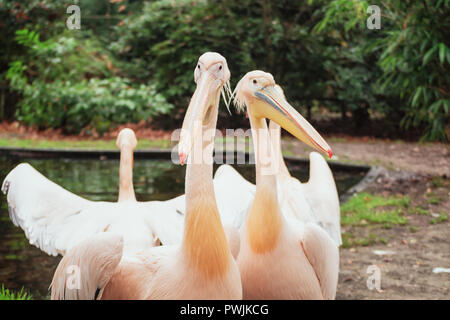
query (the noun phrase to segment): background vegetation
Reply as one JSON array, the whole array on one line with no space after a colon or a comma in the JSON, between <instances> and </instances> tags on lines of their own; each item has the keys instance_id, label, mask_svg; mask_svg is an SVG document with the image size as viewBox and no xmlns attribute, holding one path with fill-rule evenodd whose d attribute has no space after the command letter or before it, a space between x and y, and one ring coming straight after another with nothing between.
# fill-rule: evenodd
<instances>
[{"instance_id":1,"label":"background vegetation","mask_svg":"<svg viewBox=\"0 0 450 320\"><path fill-rule=\"evenodd\" d=\"M28 292L24 292L23 287L20 291L16 292L10 290L5 288L3 284L2 283L0 290L0 300L30 300L33 298L32 297Z\"/></svg>"},{"instance_id":2,"label":"background vegetation","mask_svg":"<svg viewBox=\"0 0 450 320\"><path fill-rule=\"evenodd\" d=\"M17 120L43 129L48 127L61 128L68 133L92 130L101 133L120 123L144 120L165 129L171 129L179 125L194 87L192 72L200 53L216 50L226 56L231 70L233 86L248 70L259 69L271 72L284 89L289 100L309 118L316 111L341 114L330 124L345 128L346 133L358 133L362 128L381 125L382 129L372 134L386 135L420 129L420 135L426 140L449 140L450 75L450 0L376 1L381 10L381 30L369 30L366 26L368 1L340 0L327 1L317 0L300 1L280 0L188 0L182 1L78 0L81 11L81 30L68 30L65 24L68 15L65 9L74 1L36 0L25 2L0 0L1 41L0 54L0 119ZM245 124L241 116L234 115L225 119L227 126Z\"/></svg>"}]
</instances>

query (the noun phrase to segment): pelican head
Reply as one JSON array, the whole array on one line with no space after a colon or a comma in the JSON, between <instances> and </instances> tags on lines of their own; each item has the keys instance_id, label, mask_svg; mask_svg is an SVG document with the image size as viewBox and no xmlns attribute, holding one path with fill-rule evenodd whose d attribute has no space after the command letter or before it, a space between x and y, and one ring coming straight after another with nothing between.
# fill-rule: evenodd
<instances>
[{"instance_id":1,"label":"pelican head","mask_svg":"<svg viewBox=\"0 0 450 320\"><path fill-rule=\"evenodd\" d=\"M220 98L220 94L225 86L229 91L229 86L230 72L226 60L222 55L212 52L207 52L200 57L194 71L194 81L198 85L191 99L183 122L178 149L181 164L184 163L194 144L197 139L201 139L202 130L202 126L210 124L214 120L215 110L218 106Z\"/></svg>"},{"instance_id":2,"label":"pelican head","mask_svg":"<svg viewBox=\"0 0 450 320\"><path fill-rule=\"evenodd\" d=\"M248 73L240 80L235 89L235 103L238 108L242 110L246 104L249 115L255 118L267 118L273 120L286 130L296 137L310 146L326 154L331 158L332 156L332 151L328 144L312 126L309 122L305 119L288 103L284 97L283 90L276 84L272 74L257 70Z\"/></svg>"},{"instance_id":3,"label":"pelican head","mask_svg":"<svg viewBox=\"0 0 450 320\"><path fill-rule=\"evenodd\" d=\"M137 144L137 140L135 134L133 130L128 128L125 128L120 131L118 136L116 140L116 146L120 149L121 149L125 146L129 146L134 150Z\"/></svg>"}]
</instances>

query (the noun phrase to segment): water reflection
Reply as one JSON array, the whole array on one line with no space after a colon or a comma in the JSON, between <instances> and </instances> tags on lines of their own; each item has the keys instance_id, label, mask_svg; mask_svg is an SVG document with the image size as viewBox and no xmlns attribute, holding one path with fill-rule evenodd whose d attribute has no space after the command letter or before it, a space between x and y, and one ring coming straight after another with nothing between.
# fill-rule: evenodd
<instances>
[{"instance_id":1,"label":"water reflection","mask_svg":"<svg viewBox=\"0 0 450 320\"><path fill-rule=\"evenodd\" d=\"M0 220L0 283L4 284L7 289L19 290L23 287L32 294L34 299L48 298L48 287L60 257L50 257L35 247L30 245L22 230L14 226L10 220L7 209L6 198L2 193L1 197ZM91 200L117 201L118 193L118 179L119 165L118 160L100 160L38 159L27 159L26 161L51 180L72 192ZM184 193L185 166L174 165L170 161L162 160L136 160L134 164L134 183L136 196L139 201L164 200L169 199ZM365 172L355 172L351 173L335 171L334 173L339 193L343 193L362 178ZM2 182L7 173L23 160L2 157L0 161L0 178ZM307 166L297 165L289 167L291 174L302 181L306 181L309 175ZM254 183L254 165L241 165L236 167L245 178Z\"/></svg>"}]
</instances>

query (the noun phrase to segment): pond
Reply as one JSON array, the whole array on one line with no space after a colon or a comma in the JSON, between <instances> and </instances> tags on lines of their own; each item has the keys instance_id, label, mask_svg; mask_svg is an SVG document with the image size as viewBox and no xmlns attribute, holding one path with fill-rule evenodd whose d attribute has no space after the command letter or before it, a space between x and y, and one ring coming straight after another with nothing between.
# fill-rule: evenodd
<instances>
[{"instance_id":1,"label":"pond","mask_svg":"<svg viewBox=\"0 0 450 320\"><path fill-rule=\"evenodd\" d=\"M49 297L48 288L60 258L49 256L30 244L21 229L13 225L8 215L6 198L2 193L1 197L0 220L0 283L13 290L19 290L23 287L27 291L33 295L33 299L45 299ZM76 194L91 200L117 201L119 160L69 159L22 159L0 156L0 181L2 182L9 171L21 162L27 162L51 180ZM176 165L167 160L135 160L134 165L134 186L138 201L166 200L184 193L185 166ZM366 172L362 169L349 171L333 170L339 194L343 193L362 179ZM298 178L303 182L307 180L309 175L309 168L307 164L289 164L289 169L292 175ZM239 165L235 167L245 178L254 183L254 165Z\"/></svg>"}]
</instances>

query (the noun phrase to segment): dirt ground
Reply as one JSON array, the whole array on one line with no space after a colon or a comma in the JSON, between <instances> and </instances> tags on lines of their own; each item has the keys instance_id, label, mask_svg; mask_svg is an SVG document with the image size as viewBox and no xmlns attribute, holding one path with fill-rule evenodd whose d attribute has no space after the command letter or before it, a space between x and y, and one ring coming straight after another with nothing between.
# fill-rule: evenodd
<instances>
[{"instance_id":1,"label":"dirt ground","mask_svg":"<svg viewBox=\"0 0 450 320\"><path fill-rule=\"evenodd\" d=\"M434 176L441 176L450 177L450 144L438 143L416 143L366 138L341 138L329 137L327 140L332 148L335 160L344 162L376 165L380 165L391 171L404 171L419 174L426 174ZM283 144L284 149L294 154L306 157L311 149L300 142L292 139L286 139Z\"/></svg>"},{"instance_id":2,"label":"dirt ground","mask_svg":"<svg viewBox=\"0 0 450 320\"><path fill-rule=\"evenodd\" d=\"M432 224L433 216L404 213L408 223L404 226L398 226L388 230L379 229L376 233L388 240L386 244L363 247L341 248L340 253L340 274L337 299L450 299L450 273L433 273L434 268L450 268L450 225L449 220ZM375 182L368 186L367 191L375 194L390 195L409 195L411 202L411 207L420 207L427 208L434 216L439 212L445 212L448 216L450 212L450 179L440 179L438 184L431 176L420 174L405 174L401 172L386 171ZM375 265L380 268L381 291L368 290L367 281L372 274L366 273L370 265ZM439 203L429 204L430 194L436 199L440 199ZM363 228L353 228L352 232L361 233L368 232ZM383 251L388 254L380 255L375 254L376 250Z\"/></svg>"},{"instance_id":3,"label":"dirt ground","mask_svg":"<svg viewBox=\"0 0 450 320\"><path fill-rule=\"evenodd\" d=\"M433 273L434 268L450 268L450 224L448 220L438 223L432 223L433 217L440 213L445 213L450 219L450 144L430 143L422 144L369 139L353 139L345 141L331 138L329 141L334 153L339 161L354 163L365 163L381 166L386 169L377 179L368 185L366 191L383 196L394 195L407 195L411 200L411 207L419 207L428 210L433 216L403 213L409 222L404 226L396 226L391 229L378 229L376 233L388 240L386 244L353 247L340 249L340 273L337 294L337 299L450 299L450 273ZM302 153L305 157L310 150L293 140L285 140L283 145L294 154ZM380 292L373 286L373 282L369 280L369 289L367 284L368 278L373 279L373 269L367 269L373 265L378 266L380 273ZM351 231L357 235L367 234L367 228L355 227ZM347 231L347 226L341 231Z\"/></svg>"},{"instance_id":4,"label":"dirt ground","mask_svg":"<svg viewBox=\"0 0 450 320\"><path fill-rule=\"evenodd\" d=\"M114 129L103 134L101 138L99 136L94 130L89 130L89 128L82 130L79 135L64 135L61 129L54 129L50 128L45 130L39 130L34 127L29 127L22 125L17 121L9 122L3 121L5 122L0 122L0 137L5 138L11 137L11 138L36 140L40 139L51 140L63 140L67 141L84 140L96 140L100 139L105 140L115 140L117 137L119 132L124 128L130 128L135 131L137 138L158 139L170 139L171 132L167 131L151 129L144 121L137 123L131 123L119 125Z\"/></svg>"}]
</instances>

